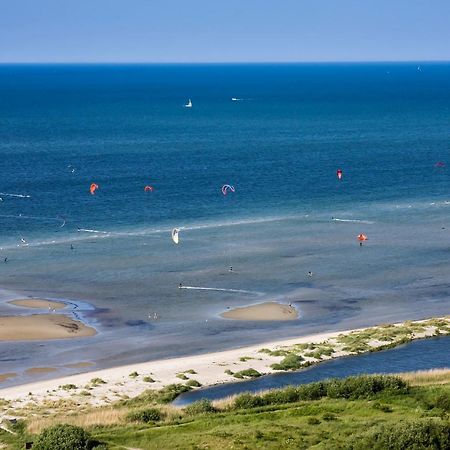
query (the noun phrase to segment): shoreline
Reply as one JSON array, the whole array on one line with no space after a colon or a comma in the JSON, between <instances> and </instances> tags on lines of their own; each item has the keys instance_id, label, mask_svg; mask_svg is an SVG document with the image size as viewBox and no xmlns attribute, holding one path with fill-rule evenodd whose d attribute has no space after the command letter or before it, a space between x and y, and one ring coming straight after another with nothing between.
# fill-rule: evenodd
<instances>
[{"instance_id":1,"label":"shoreline","mask_svg":"<svg viewBox=\"0 0 450 450\"><path fill-rule=\"evenodd\" d=\"M440 335L450 335L450 316L438 318L336 332L322 333L254 345L231 350L126 365L13 386L8 388L0 389L0 398L11 401L13 405L22 407L28 403L37 403L70 399L96 406L110 404L118 400L136 396L148 389L161 389L170 384L196 383L204 387L251 378L247 373L251 369L261 375L276 373L282 370L296 370L331 359L394 347L410 341ZM297 367L286 365L287 359L297 361Z\"/></svg>"}]
</instances>

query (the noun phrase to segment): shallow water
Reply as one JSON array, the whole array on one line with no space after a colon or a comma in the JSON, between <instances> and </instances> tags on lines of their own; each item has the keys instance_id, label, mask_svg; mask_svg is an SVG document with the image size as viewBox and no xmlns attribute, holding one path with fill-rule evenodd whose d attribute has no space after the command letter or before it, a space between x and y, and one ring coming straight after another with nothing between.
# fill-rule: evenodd
<instances>
[{"instance_id":1,"label":"shallow water","mask_svg":"<svg viewBox=\"0 0 450 450\"><path fill-rule=\"evenodd\" d=\"M433 166L448 157L450 98L450 64L425 64L418 73L415 64L362 65L72 66L0 66L0 155L3 167L0 192L32 196L28 198L0 195L0 256L9 258L0 268L0 282L5 300L24 295L66 299L80 305L76 313L100 331L94 338L67 341L0 344L1 372L20 372L44 364L56 367L89 360L103 367L189 353L200 353L304 334L449 313L450 197L450 170ZM224 309L267 300L293 302L302 317L295 322L243 323L219 318ZM224 197L219 188L225 183L233 184L237 191ZM178 290L179 284L229 290ZM180 246L170 240L170 229L180 227ZM370 239L361 249L355 238L363 231ZM0 304L0 314L19 312L4 302ZM101 186L94 197L88 193L91 181ZM190 96L194 105L191 111L181 107ZM344 169L343 180L336 179L336 168ZM142 190L147 183L155 187L151 194ZM29 381L25 375L7 382ZM232 103L231 96L245 99Z\"/></svg>"}]
</instances>

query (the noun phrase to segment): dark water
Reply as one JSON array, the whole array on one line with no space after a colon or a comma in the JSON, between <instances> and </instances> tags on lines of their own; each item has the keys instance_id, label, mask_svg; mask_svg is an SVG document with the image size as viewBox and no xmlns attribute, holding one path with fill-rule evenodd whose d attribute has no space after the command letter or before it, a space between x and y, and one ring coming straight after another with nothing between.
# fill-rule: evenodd
<instances>
[{"instance_id":1,"label":"dark water","mask_svg":"<svg viewBox=\"0 0 450 450\"><path fill-rule=\"evenodd\" d=\"M244 392L254 392L293 385L304 384L331 378L342 378L362 374L396 373L450 367L450 336L415 341L394 349L331 360L301 371L269 375L249 381L219 385L214 387L197 390L182 394L174 401L175 405L183 406L203 398L213 400L219 399Z\"/></svg>"},{"instance_id":2,"label":"dark water","mask_svg":"<svg viewBox=\"0 0 450 450\"><path fill-rule=\"evenodd\" d=\"M449 313L450 227L450 167L435 167L436 161L450 162L450 64L388 64L287 65L0 66L0 246L1 282L3 300L25 295L67 299L92 305L77 312L101 332L94 338L67 341L0 344L1 372L20 372L43 363L56 367L86 359L102 367L191 353L199 353L304 334ZM301 319L291 322L232 322L218 317L227 307L241 306L266 300L292 301L301 312ZM225 289L221 291L178 290L179 284ZM169 235L172 227L181 227L180 245L174 246ZM219 189L225 182L235 186L236 192L224 197ZM0 302L0 314L18 314L19 310ZM363 231L370 239L361 249L355 237ZM92 181L101 186L94 197L88 193ZM343 180L336 180L336 169L343 169ZM155 187L152 193L143 192L148 183ZM190 97L194 107L182 108ZM31 195L18 198L7 194Z\"/></svg>"}]
</instances>

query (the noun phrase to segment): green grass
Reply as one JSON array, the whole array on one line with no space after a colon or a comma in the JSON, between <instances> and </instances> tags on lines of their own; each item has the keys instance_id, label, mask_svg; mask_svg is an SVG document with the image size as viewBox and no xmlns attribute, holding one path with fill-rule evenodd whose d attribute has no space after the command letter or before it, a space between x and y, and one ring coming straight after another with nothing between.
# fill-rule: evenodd
<instances>
[{"instance_id":1,"label":"green grass","mask_svg":"<svg viewBox=\"0 0 450 450\"><path fill-rule=\"evenodd\" d=\"M409 386L399 377L375 376L361 376L340 380L332 380L267 392L259 395L241 394L234 399L213 404L204 399L181 411L163 404L187 388L182 385L174 385L161 391L150 391L134 399L120 402L117 406L129 412L120 423L106 426L93 426L87 429L96 440L107 443L110 449L137 448L144 450L167 448L176 449L279 449L287 448L310 449L353 449L360 442L371 442L368 448L379 449L370 441L385 428L395 437L397 430L412 430L421 425L421 434L430 422L440 428L450 425L450 383ZM0 431L0 443L4 443L14 450L22 448L25 441L30 439L23 424L18 424L16 436Z\"/></svg>"}]
</instances>

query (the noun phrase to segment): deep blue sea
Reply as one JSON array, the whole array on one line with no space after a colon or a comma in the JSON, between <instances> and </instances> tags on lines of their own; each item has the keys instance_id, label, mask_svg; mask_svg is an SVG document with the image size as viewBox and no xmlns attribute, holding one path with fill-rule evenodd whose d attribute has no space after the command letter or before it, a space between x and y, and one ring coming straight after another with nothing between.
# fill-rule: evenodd
<instances>
[{"instance_id":1,"label":"deep blue sea","mask_svg":"<svg viewBox=\"0 0 450 450\"><path fill-rule=\"evenodd\" d=\"M8 299L26 296L67 299L76 305L74 312L100 330L95 338L65 341L0 343L0 372L23 372L26 368L44 365L58 367L74 362L93 361L100 367L190 353L199 353L298 335L450 313L450 63L381 63L375 64L196 65L0 65L0 286L3 290L0 314L27 313L5 303ZM234 322L218 316L225 309L267 300L292 301L302 314L299 320L291 322ZM231 291L179 290L177 285L212 287ZM180 245L171 243L171 228L180 227ZM232 184L236 192L222 196L221 185ZM360 248L355 237L364 232L370 239ZM95 196L88 192L92 182L100 185ZM336 178L337 168L344 170L342 180ZM144 185L153 185L153 192L144 192ZM182 107L191 98L193 108Z\"/></svg>"}]
</instances>

